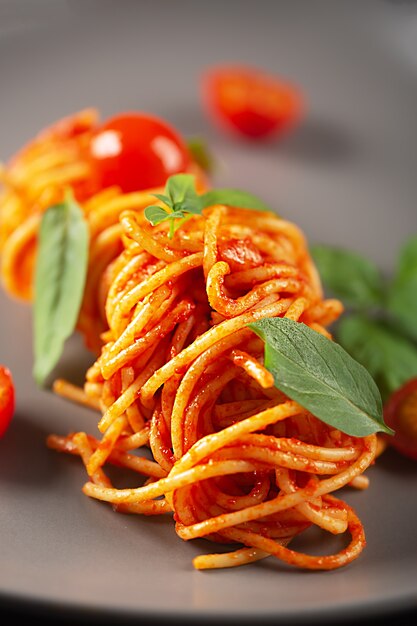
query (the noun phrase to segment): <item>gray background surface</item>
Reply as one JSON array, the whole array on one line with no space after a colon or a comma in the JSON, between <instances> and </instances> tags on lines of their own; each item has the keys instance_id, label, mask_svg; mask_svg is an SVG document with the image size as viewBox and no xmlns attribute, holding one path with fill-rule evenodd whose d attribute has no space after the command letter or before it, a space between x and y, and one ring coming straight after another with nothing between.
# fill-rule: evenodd
<instances>
[{"instance_id":1,"label":"gray background surface","mask_svg":"<svg viewBox=\"0 0 417 626\"><path fill-rule=\"evenodd\" d=\"M204 135L220 164L215 184L243 187L260 195L286 218L300 225L311 243L331 243L364 252L389 273L399 246L408 234L417 231L417 120L417 5L413 2L295 0L291 2L216 0L205 2L179 0L175 2L45 1L35 2L0 2L0 160L4 160L43 127L60 117L87 106L98 106L104 118L119 111L141 108L167 118L187 136ZM107 505L87 499L80 491L86 477L78 460L45 449L46 434L81 429L96 433L96 415L36 388L32 380L31 309L0 294L0 362L9 364L17 381L17 414L9 431L0 444L0 591L4 599L39 600L58 606L110 610L129 615L205 617L209 616L274 618L275 622L328 620L377 614L417 606L417 481L417 466L389 451L369 473L371 486L367 493L345 492L365 523L368 545L362 556L348 568L333 572L299 572L270 560L235 570L200 573L192 569L191 558L212 548L207 542L184 543L176 536L170 520L116 515ZM249 63L290 79L302 87L308 102L307 117L299 129L283 140L260 146L235 141L211 128L201 109L198 86L201 72L211 64L231 61ZM72 338L57 372L77 381L91 358L77 337ZM326 543L325 550L338 547L335 539ZM317 549L314 536L305 541Z\"/></svg>"}]
</instances>

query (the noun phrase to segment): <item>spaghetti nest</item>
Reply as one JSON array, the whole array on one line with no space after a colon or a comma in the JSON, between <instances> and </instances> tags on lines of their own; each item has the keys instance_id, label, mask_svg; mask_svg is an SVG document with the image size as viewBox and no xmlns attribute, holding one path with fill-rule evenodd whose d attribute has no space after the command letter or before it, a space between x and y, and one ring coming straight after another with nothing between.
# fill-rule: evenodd
<instances>
[{"instance_id":1,"label":"spaghetti nest","mask_svg":"<svg viewBox=\"0 0 417 626\"><path fill-rule=\"evenodd\" d=\"M361 475L376 457L376 435L356 439L326 425L274 387L272 375L263 367L263 342L247 325L264 317L286 316L330 337L326 327L342 313L340 301L323 299L320 281L299 228L271 213L213 205L182 223L171 240L166 222L152 229L141 211L123 211L120 218L122 253L107 267L108 291L105 307L108 328L102 336L104 344L98 359L87 373L84 390L75 396L71 387L63 382L55 387L61 394L81 400L102 411L97 438L83 432L48 437L50 447L82 456L89 478L83 489L85 495L111 503L117 511L150 515L173 513L177 535L185 540L201 537L231 546L231 551L196 557L193 564L199 569L234 566L273 556L300 568L331 569L347 564L358 556L365 544L364 529L353 509L332 493L348 484L366 488L367 478ZM333 534L350 533L350 539L339 553L317 557L289 549L291 540L313 524ZM146 477L136 488L114 488L106 464L120 465Z\"/></svg>"}]
</instances>

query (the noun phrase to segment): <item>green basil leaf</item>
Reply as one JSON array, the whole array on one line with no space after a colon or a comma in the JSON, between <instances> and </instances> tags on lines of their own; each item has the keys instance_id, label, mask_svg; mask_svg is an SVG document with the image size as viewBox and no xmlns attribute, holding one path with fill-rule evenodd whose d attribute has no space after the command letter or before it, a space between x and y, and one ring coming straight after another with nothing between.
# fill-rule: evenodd
<instances>
[{"instance_id":1,"label":"green basil leaf","mask_svg":"<svg viewBox=\"0 0 417 626\"><path fill-rule=\"evenodd\" d=\"M50 207L44 214L41 222L35 274L34 321L34 376L37 383L41 386L58 361L63 350L65 341L72 333L76 325L83 295L88 263L88 248L89 240L88 227L81 208L72 199L68 198L63 203Z\"/></svg>"},{"instance_id":2,"label":"green basil leaf","mask_svg":"<svg viewBox=\"0 0 417 626\"><path fill-rule=\"evenodd\" d=\"M165 204L171 208L172 208L172 202L170 197L166 195L157 193L152 195L155 195L153 196L160 200Z\"/></svg>"},{"instance_id":3,"label":"green basil leaf","mask_svg":"<svg viewBox=\"0 0 417 626\"><path fill-rule=\"evenodd\" d=\"M359 315L343 316L337 327L337 338L341 345L358 361L368 370L375 380L379 387L384 400L391 394L411 378L417 376L417 347L410 342L396 329L381 321L372 320Z\"/></svg>"},{"instance_id":4,"label":"green basil leaf","mask_svg":"<svg viewBox=\"0 0 417 626\"><path fill-rule=\"evenodd\" d=\"M199 196L197 196L193 199L187 198L182 202L175 206L177 208L185 213L189 213L195 215L201 215L203 208L202 203Z\"/></svg>"},{"instance_id":5,"label":"green basil leaf","mask_svg":"<svg viewBox=\"0 0 417 626\"><path fill-rule=\"evenodd\" d=\"M389 288L387 302L387 307L389 311L401 324L403 330L413 339L417 341L417 237L415 234L404 244L399 254L398 263L393 281Z\"/></svg>"},{"instance_id":6,"label":"green basil leaf","mask_svg":"<svg viewBox=\"0 0 417 626\"><path fill-rule=\"evenodd\" d=\"M155 205L151 205L146 207L144 213L145 218L154 226L159 223L169 218L171 214L163 208L159 206Z\"/></svg>"},{"instance_id":7,"label":"green basil leaf","mask_svg":"<svg viewBox=\"0 0 417 626\"><path fill-rule=\"evenodd\" d=\"M352 436L362 437L378 431L393 433L383 421L381 396L377 386L367 370L353 359L341 346L301 323L284 318L266 318L249 325L265 342L265 366L273 375L276 387L324 422Z\"/></svg>"},{"instance_id":8,"label":"green basil leaf","mask_svg":"<svg viewBox=\"0 0 417 626\"><path fill-rule=\"evenodd\" d=\"M414 235L409 238L405 242L400 250L398 258L397 273L398 278L402 279L407 278L410 274L414 274L417 270L417 235Z\"/></svg>"},{"instance_id":9,"label":"green basil leaf","mask_svg":"<svg viewBox=\"0 0 417 626\"><path fill-rule=\"evenodd\" d=\"M195 177L190 174L177 174L168 178L165 189L165 193L169 196L174 206L178 204L182 204L185 200L192 201L198 198L195 186Z\"/></svg>"},{"instance_id":10,"label":"green basil leaf","mask_svg":"<svg viewBox=\"0 0 417 626\"><path fill-rule=\"evenodd\" d=\"M311 248L312 255L322 280L325 289L334 296L341 299L345 305L355 308L361 308L373 307L383 304L383 282L382 277L376 265L361 255L350 251L323 245L316 245Z\"/></svg>"},{"instance_id":11,"label":"green basil leaf","mask_svg":"<svg viewBox=\"0 0 417 626\"><path fill-rule=\"evenodd\" d=\"M222 204L233 207L272 212L271 209L260 199L256 196L252 194L238 189L221 188L210 190L200 196L204 208L217 204Z\"/></svg>"}]
</instances>

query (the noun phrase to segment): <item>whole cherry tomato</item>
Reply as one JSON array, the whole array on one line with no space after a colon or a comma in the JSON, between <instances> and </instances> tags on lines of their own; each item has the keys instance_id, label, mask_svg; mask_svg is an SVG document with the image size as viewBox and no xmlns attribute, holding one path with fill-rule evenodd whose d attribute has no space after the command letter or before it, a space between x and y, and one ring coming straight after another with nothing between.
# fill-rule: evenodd
<instances>
[{"instance_id":1,"label":"whole cherry tomato","mask_svg":"<svg viewBox=\"0 0 417 626\"><path fill-rule=\"evenodd\" d=\"M125 193L164 185L169 176L185 171L189 165L191 159L185 142L176 130L165 121L153 115L139 112L128 112L111 118L99 128L93 136L90 147L90 160L97 188L100 189L115 185L119 186Z\"/></svg>"},{"instance_id":2,"label":"whole cherry tomato","mask_svg":"<svg viewBox=\"0 0 417 626\"><path fill-rule=\"evenodd\" d=\"M384 419L387 425L391 427L396 433L387 439L389 443L402 454L417 461L417 378L413 378L406 383L391 395L384 407Z\"/></svg>"},{"instance_id":3,"label":"whole cherry tomato","mask_svg":"<svg viewBox=\"0 0 417 626\"><path fill-rule=\"evenodd\" d=\"M225 128L245 137L253 139L265 138L291 127L301 119L303 108L303 100L299 91L294 87L274 77L259 70L243 66L224 66L211 68L202 77L202 98L207 110L214 120L219 123Z\"/></svg>"},{"instance_id":4,"label":"whole cherry tomato","mask_svg":"<svg viewBox=\"0 0 417 626\"><path fill-rule=\"evenodd\" d=\"M15 408L15 391L12 376L8 368L3 365L0 365L0 437L3 436L7 429L13 416Z\"/></svg>"}]
</instances>

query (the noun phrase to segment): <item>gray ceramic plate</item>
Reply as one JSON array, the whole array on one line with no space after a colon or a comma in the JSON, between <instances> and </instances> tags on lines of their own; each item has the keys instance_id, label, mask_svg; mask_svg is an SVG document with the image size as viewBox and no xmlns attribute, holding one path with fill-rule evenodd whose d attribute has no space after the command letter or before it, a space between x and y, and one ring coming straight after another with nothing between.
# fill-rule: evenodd
<instances>
[{"instance_id":1,"label":"gray ceramic plate","mask_svg":"<svg viewBox=\"0 0 417 626\"><path fill-rule=\"evenodd\" d=\"M367 254L388 272L404 236L417 230L416 122L417 98L417 10L412 2L244 2L106 2L0 2L0 153L4 160L46 124L90 104L99 107L103 116L129 109L143 109L161 115L179 127L185 135L204 135L221 165L216 177L219 184L244 187L261 196L284 216L300 225L310 241L344 245ZM204 540L186 544L177 538L170 519L153 519L121 515L80 493L86 476L78 461L45 448L46 434L81 429L96 433L96 415L36 388L32 380L31 309L1 295L0 360L14 371L17 389L17 412L11 428L0 444L0 587L2 598L49 606L140 617L184 616L200 621L208 617L273 619L275 623L366 617L417 606L417 466L389 451L368 474L372 483L367 493L347 491L346 498L355 506L365 525L369 545L357 561L340 571L311 573L289 569L271 559L237 570L194 572L190 560L211 547ZM262 147L236 142L214 131L202 115L198 93L199 74L207 65L233 60L259 66L296 81L305 91L309 105L306 123L284 141ZM68 345L58 372L78 381L91 359L76 336ZM322 550L337 548L331 541Z\"/></svg>"}]
</instances>

